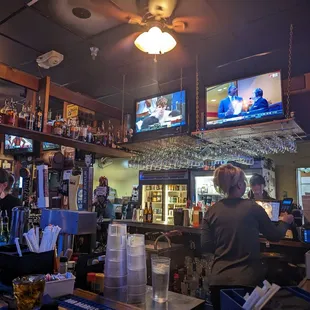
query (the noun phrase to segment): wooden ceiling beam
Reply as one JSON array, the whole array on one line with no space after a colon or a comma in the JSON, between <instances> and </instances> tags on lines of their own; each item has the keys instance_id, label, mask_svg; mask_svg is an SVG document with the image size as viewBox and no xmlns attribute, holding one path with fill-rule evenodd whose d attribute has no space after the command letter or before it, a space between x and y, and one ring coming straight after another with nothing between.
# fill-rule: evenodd
<instances>
[{"instance_id":1,"label":"wooden ceiling beam","mask_svg":"<svg viewBox=\"0 0 310 310\"><path fill-rule=\"evenodd\" d=\"M32 90L38 91L39 87L39 79L34 76L31 75L19 70L10 67L4 64L0 63L0 79L6 80L22 86Z\"/></svg>"}]
</instances>

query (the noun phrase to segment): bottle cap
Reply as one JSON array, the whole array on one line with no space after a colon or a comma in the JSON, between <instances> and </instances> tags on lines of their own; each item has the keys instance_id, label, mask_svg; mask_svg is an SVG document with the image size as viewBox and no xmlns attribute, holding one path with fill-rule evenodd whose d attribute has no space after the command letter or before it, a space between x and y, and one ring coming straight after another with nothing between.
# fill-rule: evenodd
<instances>
[{"instance_id":1,"label":"bottle cap","mask_svg":"<svg viewBox=\"0 0 310 310\"><path fill-rule=\"evenodd\" d=\"M96 273L87 273L87 282L91 282L95 281L96 277Z\"/></svg>"},{"instance_id":2,"label":"bottle cap","mask_svg":"<svg viewBox=\"0 0 310 310\"><path fill-rule=\"evenodd\" d=\"M68 262L68 258L63 256L64 257L60 257L60 263L64 263Z\"/></svg>"}]
</instances>

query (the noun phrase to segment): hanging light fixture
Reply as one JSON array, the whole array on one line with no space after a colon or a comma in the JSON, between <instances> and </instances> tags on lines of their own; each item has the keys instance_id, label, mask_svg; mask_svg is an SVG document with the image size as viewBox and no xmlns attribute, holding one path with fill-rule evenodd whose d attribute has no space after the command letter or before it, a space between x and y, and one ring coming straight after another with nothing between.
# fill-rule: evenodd
<instances>
[{"instance_id":1,"label":"hanging light fixture","mask_svg":"<svg viewBox=\"0 0 310 310\"><path fill-rule=\"evenodd\" d=\"M138 36L134 43L137 48L142 51L149 54L163 54L168 52L172 50L176 45L176 40L167 32L162 32L161 27L158 25L154 25L154 26L150 28L147 32L145 32Z\"/></svg>"}]
</instances>

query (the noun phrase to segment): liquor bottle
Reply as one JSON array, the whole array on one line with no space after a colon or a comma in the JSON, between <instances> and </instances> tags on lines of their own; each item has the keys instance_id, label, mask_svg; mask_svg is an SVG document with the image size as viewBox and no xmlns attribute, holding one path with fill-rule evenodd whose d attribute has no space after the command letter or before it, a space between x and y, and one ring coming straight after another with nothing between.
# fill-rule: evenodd
<instances>
[{"instance_id":1,"label":"liquor bottle","mask_svg":"<svg viewBox=\"0 0 310 310\"><path fill-rule=\"evenodd\" d=\"M150 205L148 211L148 221L146 222L151 223L153 222L153 215L152 202L150 202Z\"/></svg>"},{"instance_id":2,"label":"liquor bottle","mask_svg":"<svg viewBox=\"0 0 310 310\"><path fill-rule=\"evenodd\" d=\"M176 273L178 272L174 273L174 277L172 278L174 278L173 285L173 290L175 293L179 293L181 292L181 288L180 277L178 273Z\"/></svg>"},{"instance_id":3,"label":"liquor bottle","mask_svg":"<svg viewBox=\"0 0 310 310\"><path fill-rule=\"evenodd\" d=\"M87 137L86 141L89 143L93 143L93 137L91 124L90 123L87 127Z\"/></svg>"},{"instance_id":4,"label":"liquor bottle","mask_svg":"<svg viewBox=\"0 0 310 310\"><path fill-rule=\"evenodd\" d=\"M64 131L64 136L68 138L72 137L71 136L71 124L72 126L71 121L71 119L68 119L66 123L66 129Z\"/></svg>"},{"instance_id":5,"label":"liquor bottle","mask_svg":"<svg viewBox=\"0 0 310 310\"><path fill-rule=\"evenodd\" d=\"M6 112L7 116L7 122L5 122L9 125L15 125L16 108L15 110L14 106L14 103L12 98L11 97L11 101L8 103Z\"/></svg>"},{"instance_id":6,"label":"liquor bottle","mask_svg":"<svg viewBox=\"0 0 310 310\"><path fill-rule=\"evenodd\" d=\"M82 120L80 130L80 135L79 140L83 142L86 142L87 138L87 128L85 124L84 120Z\"/></svg>"},{"instance_id":7,"label":"liquor bottle","mask_svg":"<svg viewBox=\"0 0 310 310\"><path fill-rule=\"evenodd\" d=\"M71 138L77 140L79 136L79 130L78 126L77 121L76 119L71 119L70 135Z\"/></svg>"},{"instance_id":8,"label":"liquor bottle","mask_svg":"<svg viewBox=\"0 0 310 310\"><path fill-rule=\"evenodd\" d=\"M143 214L143 222L147 223L148 221L148 206L147 202L145 202L145 206Z\"/></svg>"},{"instance_id":9,"label":"liquor bottle","mask_svg":"<svg viewBox=\"0 0 310 310\"><path fill-rule=\"evenodd\" d=\"M42 131L43 111L42 113L41 104L41 100L39 95L37 105L36 107L35 118L34 130L37 131Z\"/></svg>"},{"instance_id":10,"label":"liquor bottle","mask_svg":"<svg viewBox=\"0 0 310 310\"><path fill-rule=\"evenodd\" d=\"M202 276L200 276L199 281L198 288L197 288L195 293L195 297L201 299L205 299L206 297L206 293L203 286L203 280Z\"/></svg>"},{"instance_id":11,"label":"liquor bottle","mask_svg":"<svg viewBox=\"0 0 310 310\"><path fill-rule=\"evenodd\" d=\"M121 135L120 130L117 130L115 142L118 144L122 142L121 139Z\"/></svg>"},{"instance_id":12,"label":"liquor bottle","mask_svg":"<svg viewBox=\"0 0 310 310\"><path fill-rule=\"evenodd\" d=\"M61 120L60 115L56 115L56 119L54 123L53 129L53 133L56 135L62 136L63 132L63 122Z\"/></svg>"},{"instance_id":13,"label":"liquor bottle","mask_svg":"<svg viewBox=\"0 0 310 310\"><path fill-rule=\"evenodd\" d=\"M30 130L34 130L35 116L35 114L33 112L31 108L31 107L30 103L27 107L28 120L27 123L26 128Z\"/></svg>"},{"instance_id":14,"label":"liquor bottle","mask_svg":"<svg viewBox=\"0 0 310 310\"><path fill-rule=\"evenodd\" d=\"M108 146L109 138L109 131L107 132L105 128L105 124L103 120L102 122L101 128L102 138L102 143L104 146Z\"/></svg>"},{"instance_id":15,"label":"liquor bottle","mask_svg":"<svg viewBox=\"0 0 310 310\"><path fill-rule=\"evenodd\" d=\"M22 128L26 128L27 124L27 120L28 116L27 111L27 107L28 106L24 105L23 104L22 109L18 116L18 127Z\"/></svg>"}]
</instances>

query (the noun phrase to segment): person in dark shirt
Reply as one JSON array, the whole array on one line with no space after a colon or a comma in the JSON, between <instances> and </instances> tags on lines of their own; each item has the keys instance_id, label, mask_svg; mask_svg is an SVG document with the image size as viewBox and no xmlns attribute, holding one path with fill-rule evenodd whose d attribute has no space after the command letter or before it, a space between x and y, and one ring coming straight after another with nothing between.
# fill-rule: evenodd
<instances>
[{"instance_id":1,"label":"person in dark shirt","mask_svg":"<svg viewBox=\"0 0 310 310\"><path fill-rule=\"evenodd\" d=\"M264 189L266 185L266 183L264 178L262 175L254 173L250 179L250 186L251 188L249 192L248 193L248 197L249 199L262 200L274 200L273 198L269 196L268 192Z\"/></svg>"},{"instance_id":2,"label":"person in dark shirt","mask_svg":"<svg viewBox=\"0 0 310 310\"><path fill-rule=\"evenodd\" d=\"M285 236L286 232L293 220L293 216L285 214L277 227L272 223L264 209L254 202L254 200L242 199L246 189L246 178L244 172L240 169L230 164L226 164L216 169L214 173L214 187L227 196L221 200L207 210L203 223L202 248L203 251L214 254L214 260L211 273L210 282L211 299L215 310L220 309L220 289L236 287L254 287L260 284L264 279L264 275L260 259L260 250L259 233L262 233L269 241L278 241Z\"/></svg>"},{"instance_id":3,"label":"person in dark shirt","mask_svg":"<svg viewBox=\"0 0 310 310\"><path fill-rule=\"evenodd\" d=\"M22 205L20 200L16 197L11 194L11 191L13 186L15 182L15 180L12 174L2 169L0 169L0 189L2 188L1 187L5 186L0 195L1 199L0 200L0 208L2 212L3 216L6 210L9 218L9 225L11 225L12 211L13 208ZM7 175L7 177L3 179L1 179L1 175L3 174L3 176L5 172ZM7 180L6 182L2 183L3 180Z\"/></svg>"}]
</instances>

